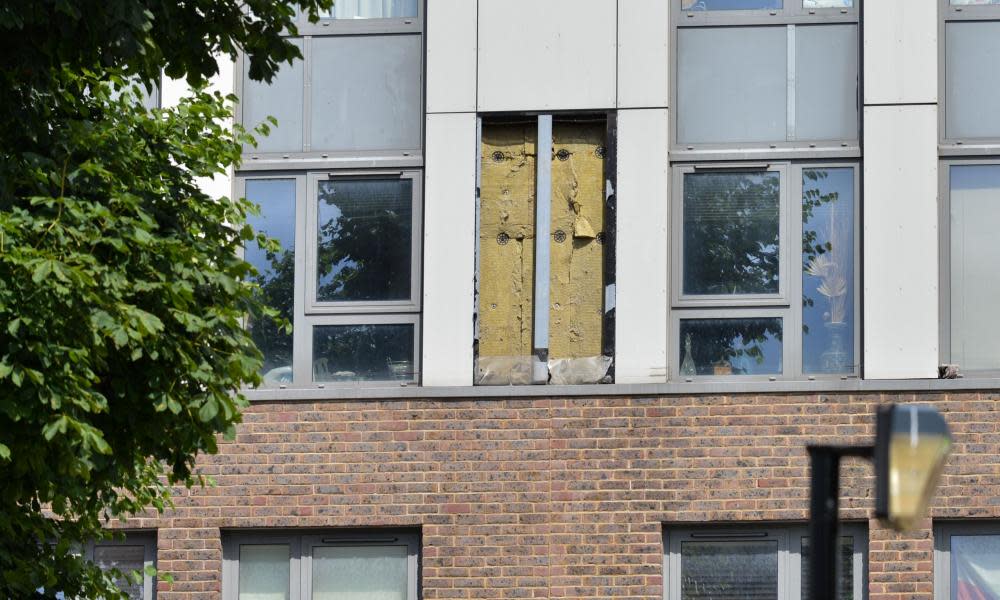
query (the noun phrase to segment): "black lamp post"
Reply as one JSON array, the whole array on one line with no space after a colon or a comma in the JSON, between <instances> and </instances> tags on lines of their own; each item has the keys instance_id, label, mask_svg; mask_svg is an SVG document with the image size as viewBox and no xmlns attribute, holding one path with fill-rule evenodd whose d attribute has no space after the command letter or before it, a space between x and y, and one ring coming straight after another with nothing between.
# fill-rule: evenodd
<instances>
[{"instance_id":1,"label":"black lamp post","mask_svg":"<svg viewBox=\"0 0 1000 600\"><path fill-rule=\"evenodd\" d=\"M810 537L810 600L834 600L836 593L837 544L839 524L839 468L841 459L847 456L873 459L876 473L876 516L891 528L902 531L913 527L925 514L951 446L951 438L945 421L935 409L926 405L881 406L877 416L876 441L873 446L808 446L811 464Z\"/></svg>"}]
</instances>

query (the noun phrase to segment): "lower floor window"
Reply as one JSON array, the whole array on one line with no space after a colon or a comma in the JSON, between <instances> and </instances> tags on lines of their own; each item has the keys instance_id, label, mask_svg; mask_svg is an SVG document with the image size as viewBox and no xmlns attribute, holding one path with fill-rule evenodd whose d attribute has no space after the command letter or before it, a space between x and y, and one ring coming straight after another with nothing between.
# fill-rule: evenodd
<instances>
[{"instance_id":1,"label":"lower floor window","mask_svg":"<svg viewBox=\"0 0 1000 600\"><path fill-rule=\"evenodd\" d=\"M338 532L326 534L234 534L225 538L223 586L224 600L417 600L418 535L410 533L374 531L370 532Z\"/></svg>"},{"instance_id":2,"label":"lower floor window","mask_svg":"<svg viewBox=\"0 0 1000 600\"><path fill-rule=\"evenodd\" d=\"M667 531L665 543L666 553L666 600L807 600L809 596L809 542L807 527L774 527L761 529L739 528L726 529L706 528ZM867 535L864 526L847 525L842 528L838 551L838 598L842 600L861 600L863 596L867 549Z\"/></svg>"},{"instance_id":3,"label":"lower floor window","mask_svg":"<svg viewBox=\"0 0 1000 600\"><path fill-rule=\"evenodd\" d=\"M146 569L155 567L156 551L156 533L129 533L123 539L119 538L89 543L85 549L84 556L105 571L115 570L123 576L116 578L116 584L121 591L125 592L130 600L152 600L155 596L155 579Z\"/></svg>"},{"instance_id":4,"label":"lower floor window","mask_svg":"<svg viewBox=\"0 0 1000 600\"><path fill-rule=\"evenodd\" d=\"M935 528L935 597L939 600L986 600L1000 597L1000 524L962 523L940 524Z\"/></svg>"}]
</instances>

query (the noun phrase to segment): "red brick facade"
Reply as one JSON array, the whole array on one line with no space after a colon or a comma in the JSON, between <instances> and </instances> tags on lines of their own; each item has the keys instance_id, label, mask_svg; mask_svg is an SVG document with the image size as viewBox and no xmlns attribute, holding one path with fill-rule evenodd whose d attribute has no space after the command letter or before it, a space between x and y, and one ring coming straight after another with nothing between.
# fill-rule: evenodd
<instances>
[{"instance_id":1,"label":"red brick facade","mask_svg":"<svg viewBox=\"0 0 1000 600\"><path fill-rule=\"evenodd\" d=\"M554 398L550 399L422 400L254 404L246 413L236 441L222 445L219 455L203 459L203 472L217 481L214 487L177 492L177 509L161 519L138 519L129 525L158 530L158 567L174 576L173 584L159 583L159 599L219 598L221 586L221 535L228 529L376 527L407 527L421 530L422 597L428 600L448 598L662 598L662 531L680 523L804 522L808 511L807 442L870 444L876 407L885 402L929 402L938 407L950 423L956 444L932 510L936 519L1000 518L1000 422L995 396L981 393L917 394ZM871 600L933 597L933 539L930 519L922 531L901 537L870 523L869 580ZM842 518L866 520L872 512L872 468L852 459L842 467Z\"/></svg>"}]
</instances>

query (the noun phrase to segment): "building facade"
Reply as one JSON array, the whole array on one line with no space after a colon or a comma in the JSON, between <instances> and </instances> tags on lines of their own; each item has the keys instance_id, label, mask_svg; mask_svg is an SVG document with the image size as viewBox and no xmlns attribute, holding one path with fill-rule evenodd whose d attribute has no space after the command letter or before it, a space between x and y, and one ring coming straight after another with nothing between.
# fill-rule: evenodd
<instances>
[{"instance_id":1,"label":"building facade","mask_svg":"<svg viewBox=\"0 0 1000 600\"><path fill-rule=\"evenodd\" d=\"M995 403L1000 357L995 231L1000 222L999 2L982 0L340 0L314 25L302 17L296 41L305 56L268 86L248 80L239 61L218 82L241 98L237 120L248 128L276 116L271 135L246 148L242 167L228 179L205 183L220 195L243 194L263 207L254 224L279 241L279 252L246 248L268 301L294 325L290 334L251 318L249 326L265 355L264 387L254 390L236 438L199 463L215 485L176 492L176 510L128 522L125 548L94 549L155 564L173 580L148 581L135 597L242 600L474 598L805 599L809 473L807 443L871 444L876 409L884 403L933 403L949 422L956 442L929 516L917 531L896 535L874 521L871 465L850 460L842 469L841 597L872 600L1000 597L1000 421ZM182 86L164 82L163 103L183 92Z\"/></svg>"}]
</instances>

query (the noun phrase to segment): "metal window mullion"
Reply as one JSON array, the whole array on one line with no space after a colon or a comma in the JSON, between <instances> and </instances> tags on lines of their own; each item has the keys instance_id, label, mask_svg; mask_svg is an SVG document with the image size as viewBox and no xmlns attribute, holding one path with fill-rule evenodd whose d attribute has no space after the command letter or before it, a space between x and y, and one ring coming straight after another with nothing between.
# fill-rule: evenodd
<instances>
[{"instance_id":1,"label":"metal window mullion","mask_svg":"<svg viewBox=\"0 0 1000 600\"><path fill-rule=\"evenodd\" d=\"M303 38L303 76L304 80L303 99L303 111L302 128L303 152L311 152L312 111L312 96L311 92L312 88L313 70L314 63L312 55L312 36L307 36Z\"/></svg>"},{"instance_id":2,"label":"metal window mullion","mask_svg":"<svg viewBox=\"0 0 1000 600\"><path fill-rule=\"evenodd\" d=\"M306 297L307 255L309 253L308 216L310 191L307 189L311 178L304 175L295 176L296 183L296 195L295 226L296 230L295 253L293 340L293 382L297 387L311 382L312 374L310 366L312 362L312 338L310 325L306 316Z\"/></svg>"},{"instance_id":3,"label":"metal window mullion","mask_svg":"<svg viewBox=\"0 0 1000 600\"><path fill-rule=\"evenodd\" d=\"M796 27L793 23L787 26L786 49L786 127L786 141L796 141Z\"/></svg>"},{"instance_id":4,"label":"metal window mullion","mask_svg":"<svg viewBox=\"0 0 1000 600\"><path fill-rule=\"evenodd\" d=\"M553 142L553 121L552 114L538 116L536 151L536 195L535 240L534 297L533 336L534 353L536 357L536 369L541 370L537 363L545 363L547 368L549 337L550 270L551 188L551 162ZM541 378L541 372L536 372L534 378L537 382ZM546 377L541 382L547 381Z\"/></svg>"}]
</instances>

